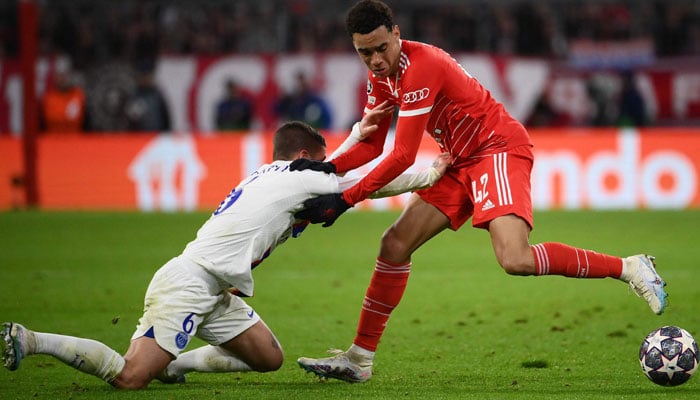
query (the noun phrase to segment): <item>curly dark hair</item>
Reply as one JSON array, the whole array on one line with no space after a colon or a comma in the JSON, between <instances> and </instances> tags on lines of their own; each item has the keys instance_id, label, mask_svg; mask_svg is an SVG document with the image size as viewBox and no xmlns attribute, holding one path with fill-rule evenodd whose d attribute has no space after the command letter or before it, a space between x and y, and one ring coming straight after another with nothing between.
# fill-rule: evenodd
<instances>
[{"instance_id":1,"label":"curly dark hair","mask_svg":"<svg viewBox=\"0 0 700 400\"><path fill-rule=\"evenodd\" d=\"M361 0L354 5L348 12L346 18L346 29L351 38L354 33L363 34L367 34L373 31L382 25L391 31L394 25L393 20L393 14L388 5L381 1L377 0Z\"/></svg>"},{"instance_id":2,"label":"curly dark hair","mask_svg":"<svg viewBox=\"0 0 700 400\"><path fill-rule=\"evenodd\" d=\"M289 121L280 126L275 132L273 140L273 160L290 160L294 159L294 155L305 148L312 153L326 147L326 142L323 136L315 129L307 123L300 121Z\"/></svg>"}]
</instances>

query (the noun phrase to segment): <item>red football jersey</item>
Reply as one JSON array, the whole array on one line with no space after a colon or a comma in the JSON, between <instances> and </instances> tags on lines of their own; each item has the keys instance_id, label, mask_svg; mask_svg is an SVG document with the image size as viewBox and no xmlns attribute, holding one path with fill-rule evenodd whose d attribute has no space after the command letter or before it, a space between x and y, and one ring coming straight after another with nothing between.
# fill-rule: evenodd
<instances>
[{"instance_id":1,"label":"red football jersey","mask_svg":"<svg viewBox=\"0 0 700 400\"><path fill-rule=\"evenodd\" d=\"M525 128L506 111L502 104L496 101L487 90L446 52L434 46L414 41L402 40L398 74L394 77L378 78L369 70L368 75L366 109L371 109L386 100L399 107L395 136L394 148L376 168L354 186L346 190L343 195L348 204L355 204L393 179L413 164L424 132L431 134L443 152L449 152L455 160L454 166L459 167L475 157L497 153L522 145L533 145ZM381 155L391 121L387 117L380 125L380 130L333 161L338 172L344 172L358 167Z\"/></svg>"}]
</instances>

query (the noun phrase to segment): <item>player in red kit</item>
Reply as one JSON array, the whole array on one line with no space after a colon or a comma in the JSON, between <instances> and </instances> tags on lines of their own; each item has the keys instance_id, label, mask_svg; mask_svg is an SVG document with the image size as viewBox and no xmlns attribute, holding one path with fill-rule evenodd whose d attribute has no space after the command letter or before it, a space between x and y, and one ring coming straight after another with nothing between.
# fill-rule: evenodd
<instances>
[{"instance_id":1,"label":"player in red kit","mask_svg":"<svg viewBox=\"0 0 700 400\"><path fill-rule=\"evenodd\" d=\"M509 275L558 275L581 278L616 278L628 283L638 295L646 300L654 313L661 314L665 307L665 283L655 271L654 258L645 254L622 258L551 242L530 245L529 235L533 225L530 180L533 161L532 144L527 132L484 87L443 50L430 45L401 39L399 27L394 25L391 9L378 0L362 0L351 8L346 17L346 27L357 53L368 68L367 102L365 112L387 102L398 107L394 148L371 172L354 186L341 193L320 196L306 201L304 210L297 217L330 226L339 215L394 178L413 164L424 132L432 136L443 152L449 152L455 162L435 186L414 193L400 216L384 234L373 274L363 302L356 336L348 351L338 351L334 357L315 359L302 357L297 361L301 367L320 376L361 383L371 378L374 353L393 309L399 304L410 274L412 253L424 243L445 229L457 230L471 217L473 227L485 229L489 232L497 261ZM290 168L342 173L358 167L381 155L391 121L387 116L372 136L329 163L302 159L294 162Z\"/></svg>"}]
</instances>

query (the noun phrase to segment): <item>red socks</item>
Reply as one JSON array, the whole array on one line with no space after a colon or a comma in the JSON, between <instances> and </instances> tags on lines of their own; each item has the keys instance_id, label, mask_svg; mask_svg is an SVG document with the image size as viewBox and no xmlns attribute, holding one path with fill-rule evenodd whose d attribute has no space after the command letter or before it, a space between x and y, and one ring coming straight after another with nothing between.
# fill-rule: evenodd
<instances>
[{"instance_id":1,"label":"red socks","mask_svg":"<svg viewBox=\"0 0 700 400\"><path fill-rule=\"evenodd\" d=\"M375 351L385 328L390 315L394 308L399 304L407 284L412 263L401 265L394 264L378 257L373 275L365 296L359 320L357 334L354 344L370 351Z\"/></svg>"},{"instance_id":2,"label":"red socks","mask_svg":"<svg viewBox=\"0 0 700 400\"><path fill-rule=\"evenodd\" d=\"M411 263L399 265L377 258L375 269L364 299L354 344L370 351L376 351L379 342L391 313L399 303L407 285L411 267ZM599 253L589 250L575 248L564 244L548 242L531 246L535 260L536 270L536 275L561 275L569 277L588 278L620 277L623 263L622 258Z\"/></svg>"},{"instance_id":3,"label":"red socks","mask_svg":"<svg viewBox=\"0 0 700 400\"><path fill-rule=\"evenodd\" d=\"M560 243L556 243L548 242L530 246L534 254L536 269L536 275L561 275L569 277L586 278L603 278L608 277L619 278L622 272L622 258L611 256L593 251L576 248Z\"/></svg>"}]
</instances>

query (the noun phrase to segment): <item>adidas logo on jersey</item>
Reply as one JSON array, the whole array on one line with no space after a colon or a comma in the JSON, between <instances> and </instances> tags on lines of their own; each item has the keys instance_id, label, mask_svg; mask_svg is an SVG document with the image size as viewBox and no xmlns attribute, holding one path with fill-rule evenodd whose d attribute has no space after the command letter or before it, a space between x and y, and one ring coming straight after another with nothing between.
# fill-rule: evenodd
<instances>
[{"instance_id":1,"label":"adidas logo on jersey","mask_svg":"<svg viewBox=\"0 0 700 400\"><path fill-rule=\"evenodd\" d=\"M484 211L494 208L495 206L488 198L485 203L483 205L481 210Z\"/></svg>"}]
</instances>

